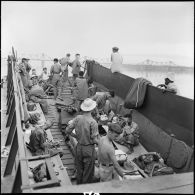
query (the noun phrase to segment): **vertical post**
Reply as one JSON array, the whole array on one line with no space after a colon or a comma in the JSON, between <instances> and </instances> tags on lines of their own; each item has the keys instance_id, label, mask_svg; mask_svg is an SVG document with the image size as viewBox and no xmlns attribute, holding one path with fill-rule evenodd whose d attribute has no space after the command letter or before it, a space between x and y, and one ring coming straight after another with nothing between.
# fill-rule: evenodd
<instances>
[{"instance_id":1,"label":"vertical post","mask_svg":"<svg viewBox=\"0 0 195 195\"><path fill-rule=\"evenodd\" d=\"M44 62L45 57L44 53L42 53L42 57L41 62L42 69L43 69L45 65L45 60Z\"/></svg>"},{"instance_id":2,"label":"vertical post","mask_svg":"<svg viewBox=\"0 0 195 195\"><path fill-rule=\"evenodd\" d=\"M13 136L16 130L16 114L14 110L14 114L13 119L11 123L11 126L10 126L7 138L5 145L6 146L10 145L13 138Z\"/></svg>"},{"instance_id":3,"label":"vertical post","mask_svg":"<svg viewBox=\"0 0 195 195\"><path fill-rule=\"evenodd\" d=\"M7 161L5 170L4 175L4 177L11 174L12 172L13 167L15 160L18 149L18 140L17 135L18 137L17 132L17 128L14 135L14 138L12 142L9 154Z\"/></svg>"},{"instance_id":4,"label":"vertical post","mask_svg":"<svg viewBox=\"0 0 195 195\"><path fill-rule=\"evenodd\" d=\"M22 193L21 187L22 185L21 170L22 172L21 167L20 162L19 162L16 172L16 173L15 177L14 182L11 193Z\"/></svg>"}]
</instances>

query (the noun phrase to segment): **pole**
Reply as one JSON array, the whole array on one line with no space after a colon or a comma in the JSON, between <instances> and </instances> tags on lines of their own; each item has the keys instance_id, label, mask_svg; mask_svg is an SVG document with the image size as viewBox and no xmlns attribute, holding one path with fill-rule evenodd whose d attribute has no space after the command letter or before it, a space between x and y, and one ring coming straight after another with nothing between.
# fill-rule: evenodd
<instances>
[{"instance_id":1,"label":"pole","mask_svg":"<svg viewBox=\"0 0 195 195\"><path fill-rule=\"evenodd\" d=\"M45 57L44 53L42 53L42 57L41 62L42 70L44 67L45 63L44 58L45 60Z\"/></svg>"}]
</instances>

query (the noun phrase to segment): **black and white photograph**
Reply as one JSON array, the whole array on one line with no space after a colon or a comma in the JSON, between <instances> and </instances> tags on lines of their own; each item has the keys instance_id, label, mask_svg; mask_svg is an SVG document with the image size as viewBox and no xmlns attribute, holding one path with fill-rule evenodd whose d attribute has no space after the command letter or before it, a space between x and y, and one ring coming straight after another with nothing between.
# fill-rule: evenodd
<instances>
[{"instance_id":1,"label":"black and white photograph","mask_svg":"<svg viewBox=\"0 0 195 195\"><path fill-rule=\"evenodd\" d=\"M194 194L194 1L1 1L1 152L1 193L80 193L86 195L98 195L106 193Z\"/></svg>"}]
</instances>

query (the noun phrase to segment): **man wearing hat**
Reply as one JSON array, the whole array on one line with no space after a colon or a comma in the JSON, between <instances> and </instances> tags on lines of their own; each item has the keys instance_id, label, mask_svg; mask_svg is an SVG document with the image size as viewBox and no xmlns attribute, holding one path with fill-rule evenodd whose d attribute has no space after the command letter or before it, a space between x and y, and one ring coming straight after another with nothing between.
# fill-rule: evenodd
<instances>
[{"instance_id":1,"label":"man wearing hat","mask_svg":"<svg viewBox=\"0 0 195 195\"><path fill-rule=\"evenodd\" d=\"M113 47L112 49L113 53L111 55L111 60L112 64L111 65L111 69L112 73L119 72L120 74L121 70L121 67L123 62L123 58L122 57L119 53L118 50L120 49L117 47Z\"/></svg>"},{"instance_id":2,"label":"man wearing hat","mask_svg":"<svg viewBox=\"0 0 195 195\"><path fill-rule=\"evenodd\" d=\"M32 80L32 85L34 85L38 84L38 76L36 74L32 74L30 79Z\"/></svg>"},{"instance_id":3,"label":"man wearing hat","mask_svg":"<svg viewBox=\"0 0 195 195\"><path fill-rule=\"evenodd\" d=\"M164 88L163 91L164 92L168 91L175 94L179 95L179 92L174 82L175 78L174 73L169 72L166 76L165 79L165 84L160 84L156 87Z\"/></svg>"},{"instance_id":4,"label":"man wearing hat","mask_svg":"<svg viewBox=\"0 0 195 195\"><path fill-rule=\"evenodd\" d=\"M122 132L122 130L119 124L115 123L109 123L108 126L108 131L106 136L101 137L98 146L98 155L99 167L99 171L100 181L102 182L109 181L113 179L115 179L118 177L119 174L123 179L124 177L125 170L122 170L122 169L118 163L115 154L115 150L112 141L116 139Z\"/></svg>"},{"instance_id":5,"label":"man wearing hat","mask_svg":"<svg viewBox=\"0 0 195 195\"><path fill-rule=\"evenodd\" d=\"M77 173L77 184L80 184L91 183L95 180L93 180L94 176L95 160L95 144L98 144L99 137L98 126L97 122L95 121L91 115L92 110L94 110L96 106L96 102L89 98L86 98L81 105L81 109L83 110L83 115L79 115L75 118L73 120L67 127L65 132L76 138L78 143L77 144L75 151L75 162ZM71 132L75 129L75 133Z\"/></svg>"},{"instance_id":6,"label":"man wearing hat","mask_svg":"<svg viewBox=\"0 0 195 195\"><path fill-rule=\"evenodd\" d=\"M44 113L47 114L48 112L48 104L46 100L44 99L46 96L46 95L42 87L40 85L39 87L38 80L38 76L36 74L32 74L31 77L32 83L31 88L28 95L30 100L34 101L32 102L40 103L40 105Z\"/></svg>"}]
</instances>

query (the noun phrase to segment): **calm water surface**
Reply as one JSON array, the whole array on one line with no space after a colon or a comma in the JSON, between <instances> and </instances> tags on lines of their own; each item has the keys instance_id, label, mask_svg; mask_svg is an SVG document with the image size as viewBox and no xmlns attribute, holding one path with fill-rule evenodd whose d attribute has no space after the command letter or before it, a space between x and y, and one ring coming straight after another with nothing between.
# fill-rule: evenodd
<instances>
[{"instance_id":1,"label":"calm water surface","mask_svg":"<svg viewBox=\"0 0 195 195\"><path fill-rule=\"evenodd\" d=\"M187 73L175 73L175 83L179 89L180 95L191 99L194 99L194 71ZM158 85L159 84L164 83L164 79L167 73L166 71L146 71L142 70L142 71L133 70L129 67L127 65L122 68L122 73L129 76L134 78L143 77L151 81L154 86ZM38 75L41 74L42 69L41 62L39 61L35 61L31 60L30 63L32 67L36 69ZM7 75L7 64L6 60L1 60L1 76ZM52 64L52 61L45 61L45 65L48 69L48 71L49 71ZM69 67L69 76L71 76L71 67ZM110 64L105 64L103 65L109 68Z\"/></svg>"}]
</instances>

